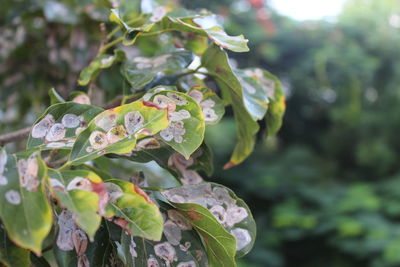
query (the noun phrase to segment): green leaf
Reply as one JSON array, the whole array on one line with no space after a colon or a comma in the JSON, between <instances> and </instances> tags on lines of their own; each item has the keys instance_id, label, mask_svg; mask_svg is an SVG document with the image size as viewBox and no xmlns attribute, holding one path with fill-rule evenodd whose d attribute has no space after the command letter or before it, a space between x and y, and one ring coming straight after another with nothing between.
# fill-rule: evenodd
<instances>
[{"instance_id":1,"label":"green leaf","mask_svg":"<svg viewBox=\"0 0 400 267\"><path fill-rule=\"evenodd\" d=\"M206 125L214 125L218 123L224 115L225 111L224 103L215 92L208 88L200 86L196 86L191 89L187 94L192 97L200 106L202 110Z\"/></svg>"},{"instance_id":2,"label":"green leaf","mask_svg":"<svg viewBox=\"0 0 400 267\"><path fill-rule=\"evenodd\" d=\"M255 143L255 136L259 129L258 123L253 118L245 107L243 98L242 87L238 79L233 72L229 64L227 54L217 46L213 45L205 52L201 59L202 64L214 78L222 91L222 96L227 103L231 104L234 112L234 116L237 123L238 140L229 162L223 168L229 168L239 164L245 160L252 153Z\"/></svg>"},{"instance_id":3,"label":"green leaf","mask_svg":"<svg viewBox=\"0 0 400 267\"><path fill-rule=\"evenodd\" d=\"M143 36L150 35L161 32L170 31L179 31L185 33L193 33L202 36L206 36L210 39L217 45L223 48L236 52L245 52L249 51L247 44L248 40L243 37L243 35L235 36L229 36L217 22L214 15L197 16L183 17L163 16L159 18L155 18L155 16L150 17L146 23L141 26L132 27L127 24L126 20L123 19L118 11L114 10L110 16L110 20L117 23L125 28L125 39L123 43L125 45L133 45L139 36Z\"/></svg>"},{"instance_id":4,"label":"green leaf","mask_svg":"<svg viewBox=\"0 0 400 267\"><path fill-rule=\"evenodd\" d=\"M99 72L102 69L108 68L112 66L114 64L124 59L125 59L125 53L121 50L117 49L115 50L114 51L114 55L106 54L98 56L85 68L81 71L78 82L81 86L87 85Z\"/></svg>"},{"instance_id":5,"label":"green leaf","mask_svg":"<svg viewBox=\"0 0 400 267\"><path fill-rule=\"evenodd\" d=\"M27 141L27 148L38 148L42 150L63 149L71 149L75 141L77 134L84 129L93 118L98 114L104 110L93 105L80 104L73 102L64 102L66 103L61 103L50 106L38 119L35 123Z\"/></svg>"},{"instance_id":6,"label":"green leaf","mask_svg":"<svg viewBox=\"0 0 400 267\"><path fill-rule=\"evenodd\" d=\"M122 232L119 256L126 266L155 266L150 264L157 262L159 266L163 266L168 263L172 266L181 266L178 264L187 264L192 263L188 266L208 266L208 261L205 250L197 233L186 219L175 209L169 208L165 210L164 216L166 220L164 224L163 238L158 242L151 242L140 238L134 237Z\"/></svg>"},{"instance_id":7,"label":"green leaf","mask_svg":"<svg viewBox=\"0 0 400 267\"><path fill-rule=\"evenodd\" d=\"M70 163L77 165L96 158L108 153L115 153L119 154L130 153L135 146L136 140L150 135L154 135L168 126L167 111L146 102L137 101L105 111L96 116L89 124L87 128L79 135L73 147L70 157Z\"/></svg>"},{"instance_id":8,"label":"green leaf","mask_svg":"<svg viewBox=\"0 0 400 267\"><path fill-rule=\"evenodd\" d=\"M52 225L52 214L50 205L47 199L45 188L47 171L46 166L36 151L27 156L18 158L13 155L7 155L4 150L0 150L0 197L3 199L0 202L0 217L3 223L9 238L20 247L29 249L39 255L42 249L42 244L50 230Z\"/></svg>"},{"instance_id":9,"label":"green leaf","mask_svg":"<svg viewBox=\"0 0 400 267\"><path fill-rule=\"evenodd\" d=\"M5 232L1 226L0 227L0 263L1 263L8 267L18 266L19 267L29 267L31 263L30 258L30 251L19 247L17 246L9 240Z\"/></svg>"},{"instance_id":10,"label":"green leaf","mask_svg":"<svg viewBox=\"0 0 400 267\"><path fill-rule=\"evenodd\" d=\"M243 200L239 199L231 190L223 186L213 183L202 183L204 184L191 185L187 185L163 191L162 194L170 201L174 203L173 205L179 208L178 203L193 203L199 205L203 208L207 209L223 228L233 235L237 237L236 257L240 257L248 253L254 244L256 236L256 225L250 210ZM188 210L190 206L186 206L186 210ZM194 215L191 217L195 218L197 216Z\"/></svg>"},{"instance_id":11,"label":"green leaf","mask_svg":"<svg viewBox=\"0 0 400 267\"><path fill-rule=\"evenodd\" d=\"M100 226L101 218L98 212L103 200L106 196L106 192L103 184L101 178L91 171L83 170L72 170L70 171L54 172L49 172L51 191L53 195L59 202L62 207L66 208L74 214L74 219L78 226L84 230L88 234L90 238L93 238L99 226ZM78 182L80 186L77 185Z\"/></svg>"},{"instance_id":12,"label":"green leaf","mask_svg":"<svg viewBox=\"0 0 400 267\"><path fill-rule=\"evenodd\" d=\"M115 217L114 222L122 227L133 235L156 241L161 239L163 224L163 220L159 210L155 203L150 200L146 193L142 191L139 187L131 183L125 181L113 179L107 181L108 188L112 189L111 199L107 208L107 217Z\"/></svg>"},{"instance_id":13,"label":"green leaf","mask_svg":"<svg viewBox=\"0 0 400 267\"><path fill-rule=\"evenodd\" d=\"M274 82L274 89L271 94L269 108L265 119L267 127L267 135L272 136L276 134L279 130L281 128L286 106L285 100L285 96L280 81L274 76L265 70L263 75L270 79Z\"/></svg>"},{"instance_id":14,"label":"green leaf","mask_svg":"<svg viewBox=\"0 0 400 267\"><path fill-rule=\"evenodd\" d=\"M125 62L122 68L124 75L130 84L134 88L139 88L151 82L160 72L164 72L166 74L170 74L181 70L187 67L193 60L193 53L189 51L185 50L177 50L177 51L165 54L150 58L144 57L136 57L132 60Z\"/></svg>"},{"instance_id":15,"label":"green leaf","mask_svg":"<svg viewBox=\"0 0 400 267\"><path fill-rule=\"evenodd\" d=\"M158 87L143 96L143 99L151 101L164 108L169 108L169 118L170 122L168 128L159 132L160 139L188 159L193 152L200 146L204 139L205 125L203 114L201 109L195 100L186 94L171 90L165 90L167 87Z\"/></svg>"},{"instance_id":16,"label":"green leaf","mask_svg":"<svg viewBox=\"0 0 400 267\"><path fill-rule=\"evenodd\" d=\"M62 103L65 102L65 101L62 96L59 95L57 91L53 88L52 87L49 91L50 101L52 106L53 105L58 103Z\"/></svg>"}]
</instances>

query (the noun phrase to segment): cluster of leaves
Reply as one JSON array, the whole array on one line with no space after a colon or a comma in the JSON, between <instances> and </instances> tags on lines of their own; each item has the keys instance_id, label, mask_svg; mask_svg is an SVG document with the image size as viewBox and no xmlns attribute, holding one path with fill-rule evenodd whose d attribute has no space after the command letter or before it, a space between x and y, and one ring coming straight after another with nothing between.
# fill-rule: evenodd
<instances>
[{"instance_id":1,"label":"cluster of leaves","mask_svg":"<svg viewBox=\"0 0 400 267\"><path fill-rule=\"evenodd\" d=\"M31 261L46 266L48 258L40 257L44 251L52 251L59 266L103 266L107 265L146 266L236 266L236 259L248 253L254 244L256 234L255 223L248 206L230 190L221 185L205 182L201 174L212 175L212 152L204 141L204 135L209 126L217 124L224 115L225 107L232 106L237 128L237 143L225 169L242 163L253 150L260 121L266 127L268 136L274 135L280 128L285 106L285 100L280 83L274 76L261 68L236 69L231 66L225 49L237 52L247 52L247 40L242 36L230 36L224 32L214 15L205 11L197 14L181 9L172 9L144 1L122 1L110 11L110 21L116 24L92 61L81 71L78 84L87 87L89 92L97 90L95 85L105 71L119 69L121 84L132 89L120 91L122 101L109 110L91 104L91 98L83 92L74 92L68 102L54 90L49 91L52 104L35 122L30 132L26 150L10 155L2 148L0 155L0 217L3 228L0 261L7 266L29 266ZM136 167L128 166L131 179L116 178L106 167L116 161L132 162ZM147 166L154 164L165 173L158 177L136 170ZM150 55L144 52L148 47L158 48Z\"/></svg>"}]
</instances>

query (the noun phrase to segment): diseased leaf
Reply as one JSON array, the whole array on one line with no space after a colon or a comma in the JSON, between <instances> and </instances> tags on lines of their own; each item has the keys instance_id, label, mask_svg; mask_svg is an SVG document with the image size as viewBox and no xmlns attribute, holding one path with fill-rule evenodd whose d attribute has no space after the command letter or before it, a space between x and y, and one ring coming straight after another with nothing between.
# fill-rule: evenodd
<instances>
[{"instance_id":1,"label":"diseased leaf","mask_svg":"<svg viewBox=\"0 0 400 267\"><path fill-rule=\"evenodd\" d=\"M135 236L141 237L152 240L160 240L162 233L162 217L158 208L152 200L137 186L129 182L113 179L112 180L108 180L106 184L109 191L109 204L107 208L107 217L115 217L114 222L119 225L131 234Z\"/></svg>"},{"instance_id":2,"label":"diseased leaf","mask_svg":"<svg viewBox=\"0 0 400 267\"><path fill-rule=\"evenodd\" d=\"M237 123L238 140L229 162L223 168L229 168L239 164L245 160L253 150L255 143L255 136L259 129L258 123L254 120L244 105L242 87L239 81L233 72L229 64L227 54L217 46L213 45L206 51L202 57L202 64L210 73L215 79L222 92L222 96L227 103L231 104L234 112L234 116Z\"/></svg>"},{"instance_id":3,"label":"diseased leaf","mask_svg":"<svg viewBox=\"0 0 400 267\"><path fill-rule=\"evenodd\" d=\"M29 267L31 263L30 258L30 251L26 249L21 248L17 246L8 239L5 232L1 226L0 227L0 263L1 263L8 267L18 266L19 267Z\"/></svg>"},{"instance_id":4,"label":"diseased leaf","mask_svg":"<svg viewBox=\"0 0 400 267\"><path fill-rule=\"evenodd\" d=\"M159 132L162 141L169 145L186 158L189 158L192 153L200 146L204 138L205 124L203 114L200 107L195 100L186 94L170 90L165 90L167 87L158 87L143 96L143 100L149 100L162 108L168 109L169 127Z\"/></svg>"},{"instance_id":5,"label":"diseased leaf","mask_svg":"<svg viewBox=\"0 0 400 267\"><path fill-rule=\"evenodd\" d=\"M111 55L107 54L101 55L92 60L92 62L85 68L81 71L78 82L81 86L87 85L98 73L101 69L109 68L110 67L114 64L124 59L125 57L125 53L121 50L118 49L114 50L114 55Z\"/></svg>"},{"instance_id":6,"label":"diseased leaf","mask_svg":"<svg viewBox=\"0 0 400 267\"><path fill-rule=\"evenodd\" d=\"M98 115L90 122L88 126L78 137L75 143L70 156L70 160L72 164L77 165L96 158L108 153L115 153L119 154L130 153L135 146L136 140L148 136L154 135L168 126L168 120L166 111L146 102L137 101L132 103L117 107L103 112Z\"/></svg>"},{"instance_id":7,"label":"diseased leaf","mask_svg":"<svg viewBox=\"0 0 400 267\"><path fill-rule=\"evenodd\" d=\"M139 88L150 83L160 72L167 74L171 74L175 72L180 71L188 66L192 62L193 58L193 53L189 51L185 50L179 50L166 54L160 55L152 58L142 57L135 57L133 60L125 62L122 68L124 75L130 84L134 88Z\"/></svg>"},{"instance_id":8,"label":"diseased leaf","mask_svg":"<svg viewBox=\"0 0 400 267\"><path fill-rule=\"evenodd\" d=\"M243 35L235 36L229 36L217 22L214 15L177 17L169 16L163 14L150 17L147 22L140 26L129 26L123 18L118 10L113 10L110 20L117 23L125 28L125 39L123 43L125 45L133 45L138 37L158 32L173 31L179 31L181 32L197 34L201 36L206 36L210 39L217 45L235 52L245 52L249 51L247 44L248 40L243 37Z\"/></svg>"},{"instance_id":9,"label":"diseased leaf","mask_svg":"<svg viewBox=\"0 0 400 267\"><path fill-rule=\"evenodd\" d=\"M101 220L99 213L104 213L104 209L107 202L107 194L103 184L101 178L91 171L83 170L73 170L69 171L55 172L56 171L49 172L50 184L51 191L54 197L59 200L59 205L67 209L74 214L74 219L78 226L84 230L88 234L90 238L93 238L100 224Z\"/></svg>"},{"instance_id":10,"label":"diseased leaf","mask_svg":"<svg viewBox=\"0 0 400 267\"><path fill-rule=\"evenodd\" d=\"M120 252L120 257L126 266L157 266L156 263L160 266L187 266L191 267L200 266L208 266L208 261L205 250L198 235L187 220L177 210L167 207L164 213L165 218L163 236L159 242L151 242L141 238L133 237L123 232L121 237Z\"/></svg>"},{"instance_id":11,"label":"diseased leaf","mask_svg":"<svg viewBox=\"0 0 400 267\"><path fill-rule=\"evenodd\" d=\"M220 185L212 183L201 183L203 184L191 185L187 185L163 191L162 193L169 201L174 202L175 207L179 203L194 203L206 208L223 227L237 239L236 256L240 257L248 253L251 249L254 243L256 235L256 225L248 206L229 189Z\"/></svg>"},{"instance_id":12,"label":"diseased leaf","mask_svg":"<svg viewBox=\"0 0 400 267\"><path fill-rule=\"evenodd\" d=\"M44 163L37 152L18 157L6 154L4 150L0 150L0 196L2 199L0 202L0 218L6 230L8 237L19 246L23 248L29 249L39 255L41 253L43 241L51 229L52 223L52 217L51 208L46 195L45 189L47 169Z\"/></svg>"},{"instance_id":13,"label":"diseased leaf","mask_svg":"<svg viewBox=\"0 0 400 267\"><path fill-rule=\"evenodd\" d=\"M95 106L70 102L64 102L66 103L61 103L50 106L39 118L35 123L32 129L27 142L27 148L38 148L42 150L63 149L71 149L75 141L76 137L88 124L96 115L104 110Z\"/></svg>"}]
</instances>

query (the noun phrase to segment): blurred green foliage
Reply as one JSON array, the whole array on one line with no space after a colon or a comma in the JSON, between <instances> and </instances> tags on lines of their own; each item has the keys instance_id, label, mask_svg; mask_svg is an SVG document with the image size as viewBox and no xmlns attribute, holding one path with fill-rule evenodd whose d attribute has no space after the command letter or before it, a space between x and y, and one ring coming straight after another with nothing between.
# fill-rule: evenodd
<instances>
[{"instance_id":1,"label":"blurred green foliage","mask_svg":"<svg viewBox=\"0 0 400 267\"><path fill-rule=\"evenodd\" d=\"M246 33L252 51L245 55L232 55L240 67L260 65L281 78L289 96L284 124L279 136L264 143L259 143L255 152L244 165L225 172L220 169L228 159L235 142L235 126L232 120L227 119L210 131L207 140L215 147L217 182L226 184L248 203L255 215L259 229L255 249L242 261L242 266L368 266L375 267L400 265L400 174L398 166L400 159L400 140L397 134L400 128L400 4L394 0L348 0L342 12L336 21L297 22L279 15L264 5L259 6L250 1L186 0L181 3L190 8L208 7L214 11L230 17L223 20L230 34ZM77 88L75 83L79 70L86 65L96 52L99 36L92 34L98 31L99 17L104 15L101 10L91 8L91 1L64 1L78 14L75 20L63 21L58 17L45 17L44 5L50 1L7 1L0 11L1 41L11 40L10 50L1 47L0 90L0 132L32 124L32 112L40 113L48 100L46 95L49 88L56 87L64 97ZM106 90L106 100L116 87L104 79L101 83ZM74 41L78 34L82 43Z\"/></svg>"}]
</instances>

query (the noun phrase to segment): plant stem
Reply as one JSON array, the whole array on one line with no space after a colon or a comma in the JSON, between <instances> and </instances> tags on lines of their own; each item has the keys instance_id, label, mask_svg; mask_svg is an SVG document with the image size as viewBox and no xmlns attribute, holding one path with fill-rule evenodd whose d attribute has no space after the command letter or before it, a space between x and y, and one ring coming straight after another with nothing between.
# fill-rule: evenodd
<instances>
[{"instance_id":1,"label":"plant stem","mask_svg":"<svg viewBox=\"0 0 400 267\"><path fill-rule=\"evenodd\" d=\"M98 56L99 56L105 53L108 49L117 44L123 41L124 39L124 37L120 37L108 43L101 48L98 54Z\"/></svg>"},{"instance_id":2,"label":"plant stem","mask_svg":"<svg viewBox=\"0 0 400 267\"><path fill-rule=\"evenodd\" d=\"M24 138L28 137L31 129L32 127L30 126L13 132L0 135L0 146L2 146L7 143L17 141Z\"/></svg>"}]
</instances>

